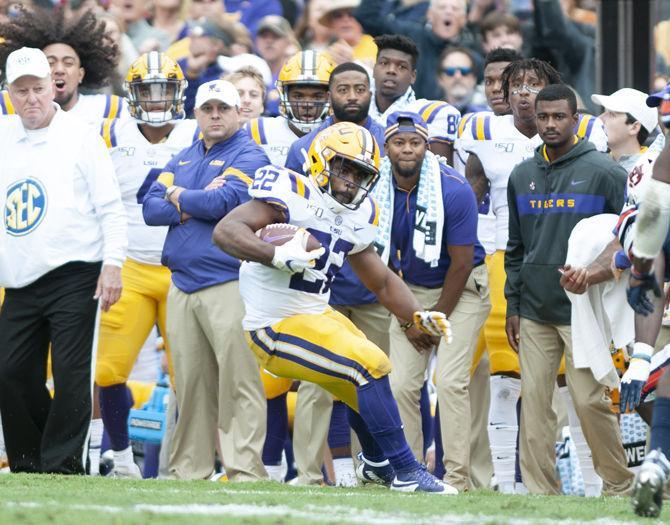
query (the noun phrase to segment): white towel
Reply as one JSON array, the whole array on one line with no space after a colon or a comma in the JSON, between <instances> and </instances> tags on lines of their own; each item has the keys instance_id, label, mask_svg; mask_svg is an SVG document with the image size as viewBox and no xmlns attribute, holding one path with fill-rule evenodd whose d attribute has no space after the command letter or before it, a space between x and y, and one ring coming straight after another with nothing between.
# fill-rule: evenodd
<instances>
[{"instance_id":1,"label":"white towel","mask_svg":"<svg viewBox=\"0 0 670 525\"><path fill-rule=\"evenodd\" d=\"M427 150L422 164L417 191L417 202L412 243L416 256L433 267L437 266L440 258L444 223L444 206L442 196L441 178L439 157ZM394 193L390 160L385 156L380 169L380 178L373 190L373 195L378 202L380 208L379 225L375 242L378 251L383 261L388 263L390 252L390 242L394 208Z\"/></svg>"},{"instance_id":2,"label":"white towel","mask_svg":"<svg viewBox=\"0 0 670 525\"><path fill-rule=\"evenodd\" d=\"M613 388L619 387L619 379L609 351L611 341L616 348L622 348L634 340L634 312L627 303L626 294L627 279L625 275L617 282L611 280L589 287L585 293L581 295L566 293L572 304L571 316L572 322L572 342L575 368L590 368L596 380L606 386ZM619 216L611 214L603 214L584 219L579 222L572 231L569 241L566 263L574 267L584 267L591 263L614 237L612 232Z\"/></svg>"}]
</instances>

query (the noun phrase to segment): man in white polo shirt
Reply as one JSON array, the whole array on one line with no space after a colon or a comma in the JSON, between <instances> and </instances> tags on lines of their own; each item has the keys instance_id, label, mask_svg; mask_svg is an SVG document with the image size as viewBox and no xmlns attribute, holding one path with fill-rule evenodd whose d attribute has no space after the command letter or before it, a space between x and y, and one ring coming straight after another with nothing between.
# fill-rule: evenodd
<instances>
[{"instance_id":1,"label":"man in white polo shirt","mask_svg":"<svg viewBox=\"0 0 670 525\"><path fill-rule=\"evenodd\" d=\"M0 285L6 289L5 301L0 312L0 408L9 463L13 472L50 472L68 474L84 474L86 445L91 416L93 358L96 338L98 304L105 311L118 300L121 290L120 270L125 257L127 238L126 217L112 163L103 141L97 134L90 133L85 123L61 110L54 102L54 90L48 59L41 50L23 47L7 56L5 76L16 115L0 119L0 200L4 218L0 232ZM52 399L45 385L48 345L50 342L55 391Z\"/></svg>"}]
</instances>

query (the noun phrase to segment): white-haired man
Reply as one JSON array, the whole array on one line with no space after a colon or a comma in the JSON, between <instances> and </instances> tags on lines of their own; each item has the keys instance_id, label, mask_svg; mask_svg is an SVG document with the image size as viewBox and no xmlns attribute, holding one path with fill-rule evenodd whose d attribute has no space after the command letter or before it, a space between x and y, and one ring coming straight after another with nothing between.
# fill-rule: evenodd
<instances>
[{"instance_id":1,"label":"white-haired man","mask_svg":"<svg viewBox=\"0 0 670 525\"><path fill-rule=\"evenodd\" d=\"M110 157L101 138L89 132L87 125L54 104L54 89L49 62L42 50L24 47L9 54L6 62L5 75L16 114L0 120L0 155L3 161L0 171L0 201L5 219L0 232L0 285L6 288L5 302L0 313L0 407L10 468L15 472L50 472L66 474L83 474L86 444L91 416L93 359L99 306L106 311L118 300L121 292L121 267L125 258L127 239L126 217ZM45 385L49 342L55 388L53 399Z\"/></svg>"}]
</instances>

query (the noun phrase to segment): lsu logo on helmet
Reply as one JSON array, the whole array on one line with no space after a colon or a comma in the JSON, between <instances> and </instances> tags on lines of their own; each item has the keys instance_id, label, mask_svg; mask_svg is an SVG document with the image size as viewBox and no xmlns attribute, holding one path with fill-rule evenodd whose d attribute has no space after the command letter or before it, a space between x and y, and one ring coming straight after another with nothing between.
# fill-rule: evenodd
<instances>
[{"instance_id":1,"label":"lsu logo on helmet","mask_svg":"<svg viewBox=\"0 0 670 525\"><path fill-rule=\"evenodd\" d=\"M131 116L140 121L152 126L159 126L176 119L183 118L184 114L183 107L187 82L180 67L171 57L156 51L143 54L134 61L128 71L124 85L126 91Z\"/></svg>"},{"instance_id":2,"label":"lsu logo on helmet","mask_svg":"<svg viewBox=\"0 0 670 525\"><path fill-rule=\"evenodd\" d=\"M356 196L349 204L339 203L347 209L357 209L377 182L379 176L380 154L379 147L374 138L367 129L350 122L340 122L325 129L316 135L308 151L308 171L311 178L322 191L332 197L331 186L331 178L339 176L343 162L350 162L363 174ZM339 165L336 160L340 161Z\"/></svg>"},{"instance_id":3,"label":"lsu logo on helmet","mask_svg":"<svg viewBox=\"0 0 670 525\"><path fill-rule=\"evenodd\" d=\"M280 97L280 111L290 122L304 133L312 131L326 119L330 108L326 93L331 72L335 66L326 55L310 50L295 54L285 63L280 72L276 84ZM323 86L324 101L302 101L290 100L289 92L293 86Z\"/></svg>"}]
</instances>

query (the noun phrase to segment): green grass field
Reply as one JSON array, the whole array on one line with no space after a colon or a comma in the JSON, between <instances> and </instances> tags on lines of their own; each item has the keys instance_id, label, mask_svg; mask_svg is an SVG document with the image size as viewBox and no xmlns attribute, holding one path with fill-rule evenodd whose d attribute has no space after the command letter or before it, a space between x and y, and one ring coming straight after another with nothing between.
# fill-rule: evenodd
<instances>
[{"instance_id":1,"label":"green grass field","mask_svg":"<svg viewBox=\"0 0 670 525\"><path fill-rule=\"evenodd\" d=\"M270 483L244 484L240 485L207 482L149 481L132 481L103 478L26 475L0 475L0 524L104 525L109 524L214 524L241 523L246 525L265 524L283 525L312 523L331 524L400 525L457 524L547 524L574 525L588 523L595 525L620 525L630 523L670 523L670 508L662 520L639 519L633 515L627 498L606 498L590 499L570 497L505 496L491 492L474 492L454 497L399 494L378 487L349 489L333 488L298 488Z\"/></svg>"}]
</instances>

